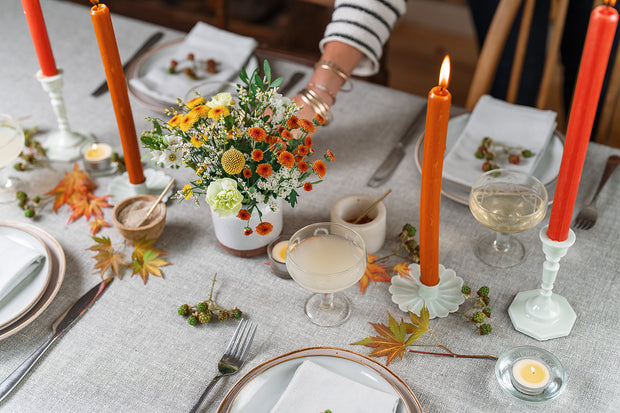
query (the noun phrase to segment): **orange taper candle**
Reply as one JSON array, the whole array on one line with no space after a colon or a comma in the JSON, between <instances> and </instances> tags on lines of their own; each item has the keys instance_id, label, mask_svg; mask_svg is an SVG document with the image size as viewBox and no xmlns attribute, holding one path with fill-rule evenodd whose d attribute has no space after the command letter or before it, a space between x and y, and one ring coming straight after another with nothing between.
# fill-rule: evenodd
<instances>
[{"instance_id":1,"label":"orange taper candle","mask_svg":"<svg viewBox=\"0 0 620 413\"><path fill-rule=\"evenodd\" d=\"M91 9L91 16L100 52L115 113L127 171L130 184L139 184L145 181L136 131L133 118L127 90L126 82L118 50L109 10L105 4L95 4Z\"/></svg>"},{"instance_id":2,"label":"orange taper candle","mask_svg":"<svg viewBox=\"0 0 620 413\"><path fill-rule=\"evenodd\" d=\"M443 161L446 144L446 140L451 102L451 95L447 88L449 83L450 67L449 55L443 61L440 72L439 85L429 91L423 153L420 204L420 223L419 227L420 249L420 282L427 286L436 286L439 282L439 260L438 256L439 244L439 223Z\"/></svg>"}]
</instances>

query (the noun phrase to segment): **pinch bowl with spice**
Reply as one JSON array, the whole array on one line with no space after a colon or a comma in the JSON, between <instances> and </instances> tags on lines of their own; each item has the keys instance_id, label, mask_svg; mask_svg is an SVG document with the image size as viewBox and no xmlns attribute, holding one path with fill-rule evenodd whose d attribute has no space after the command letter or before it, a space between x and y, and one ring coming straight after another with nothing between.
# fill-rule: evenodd
<instances>
[{"instance_id":1,"label":"pinch bowl with spice","mask_svg":"<svg viewBox=\"0 0 620 413\"><path fill-rule=\"evenodd\" d=\"M366 247L367 253L373 253L379 250L384 244L386 233L386 207L381 201L369 210L368 209L373 203L377 201L376 197L365 194L351 194L343 197L336 201L331 209L330 217L331 221L344 225L357 232L364 240ZM364 215L357 223L353 224L364 212Z\"/></svg>"},{"instance_id":2,"label":"pinch bowl with spice","mask_svg":"<svg viewBox=\"0 0 620 413\"><path fill-rule=\"evenodd\" d=\"M114 207L112 217L114 225L124 238L130 241L143 238L150 239L157 239L163 231L165 224L167 208L165 204L159 202L149 217L145 219L146 214L156 200L157 202L157 196L143 194L130 197L121 201Z\"/></svg>"}]
</instances>

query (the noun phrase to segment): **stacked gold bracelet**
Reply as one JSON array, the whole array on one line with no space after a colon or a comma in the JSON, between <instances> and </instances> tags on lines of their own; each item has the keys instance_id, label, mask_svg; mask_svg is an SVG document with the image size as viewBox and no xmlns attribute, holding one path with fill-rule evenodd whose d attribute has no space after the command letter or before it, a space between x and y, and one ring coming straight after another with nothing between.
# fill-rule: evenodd
<instances>
[{"instance_id":1,"label":"stacked gold bracelet","mask_svg":"<svg viewBox=\"0 0 620 413\"><path fill-rule=\"evenodd\" d=\"M315 68L320 68L332 71L334 73L344 81L343 87L339 90L343 92L350 92L353 88L353 84L350 79L350 76L346 74L340 66L333 62L325 59L321 59L315 64ZM348 82L349 88L345 89L344 87Z\"/></svg>"},{"instance_id":2,"label":"stacked gold bracelet","mask_svg":"<svg viewBox=\"0 0 620 413\"><path fill-rule=\"evenodd\" d=\"M301 99L313 109L313 111L323 117L325 121L324 126L330 123L333 117L332 113L329 106L322 100L314 90L307 88L303 88L299 93Z\"/></svg>"}]
</instances>

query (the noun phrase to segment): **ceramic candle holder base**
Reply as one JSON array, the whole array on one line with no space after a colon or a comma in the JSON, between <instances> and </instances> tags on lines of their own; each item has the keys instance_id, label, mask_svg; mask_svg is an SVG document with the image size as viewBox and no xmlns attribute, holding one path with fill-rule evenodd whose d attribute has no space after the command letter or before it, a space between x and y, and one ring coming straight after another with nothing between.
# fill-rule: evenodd
<instances>
[{"instance_id":1,"label":"ceramic candle holder base","mask_svg":"<svg viewBox=\"0 0 620 413\"><path fill-rule=\"evenodd\" d=\"M576 239L574 232L570 229L567 240L558 243L548 238L547 233L548 225L540 230L540 237L542 242L546 260L543 266L542 283L540 289L522 292L518 293L509 308L508 312L515 329L540 341L567 336L570 332L576 319L576 314L565 298L551 292L560 266L558 261L565 256L569 247L573 245Z\"/></svg>"},{"instance_id":2,"label":"ceramic candle holder base","mask_svg":"<svg viewBox=\"0 0 620 413\"><path fill-rule=\"evenodd\" d=\"M131 184L127 172L113 179L108 188L109 199L112 204L116 204L124 199L133 196L147 194L158 196L167 186L171 178L163 172L150 169L144 169L145 182L138 184ZM162 202L166 202L175 189L171 187L171 190L162 198Z\"/></svg>"},{"instance_id":3,"label":"ceramic candle holder base","mask_svg":"<svg viewBox=\"0 0 620 413\"><path fill-rule=\"evenodd\" d=\"M58 74L53 76L43 76L40 70L36 75L43 88L48 94L55 114L57 119L59 130L51 134L43 144L48 159L55 161L61 161L68 162L76 160L80 158L82 154L82 147L86 144L93 142L94 140L92 136L86 133L72 131L69 126L66 114L64 100L62 95L63 77L63 71L59 69Z\"/></svg>"},{"instance_id":4,"label":"ceramic candle holder base","mask_svg":"<svg viewBox=\"0 0 620 413\"><path fill-rule=\"evenodd\" d=\"M439 264L439 283L434 286L426 286L420 282L420 267L417 263L409 265L411 278L398 276L392 277L391 284L389 290L392 295L392 301L400 306L398 307L404 311L410 311L419 315L422 308L425 304L429 312L429 318L446 317L449 313L457 311L459 307L465 300L461 290L463 283L463 279L457 276L454 270L450 269L446 269L443 265Z\"/></svg>"}]
</instances>

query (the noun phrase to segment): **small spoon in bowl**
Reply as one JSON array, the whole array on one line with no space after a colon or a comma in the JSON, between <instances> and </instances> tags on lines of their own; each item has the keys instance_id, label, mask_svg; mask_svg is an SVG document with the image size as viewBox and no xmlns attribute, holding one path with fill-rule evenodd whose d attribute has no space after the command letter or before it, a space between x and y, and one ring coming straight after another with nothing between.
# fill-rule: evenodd
<instances>
[{"instance_id":1,"label":"small spoon in bowl","mask_svg":"<svg viewBox=\"0 0 620 413\"><path fill-rule=\"evenodd\" d=\"M137 227L141 227L155 209L172 186L175 182L175 178L172 178L168 184L155 201L151 207L150 207L145 216L140 222Z\"/></svg>"}]
</instances>

